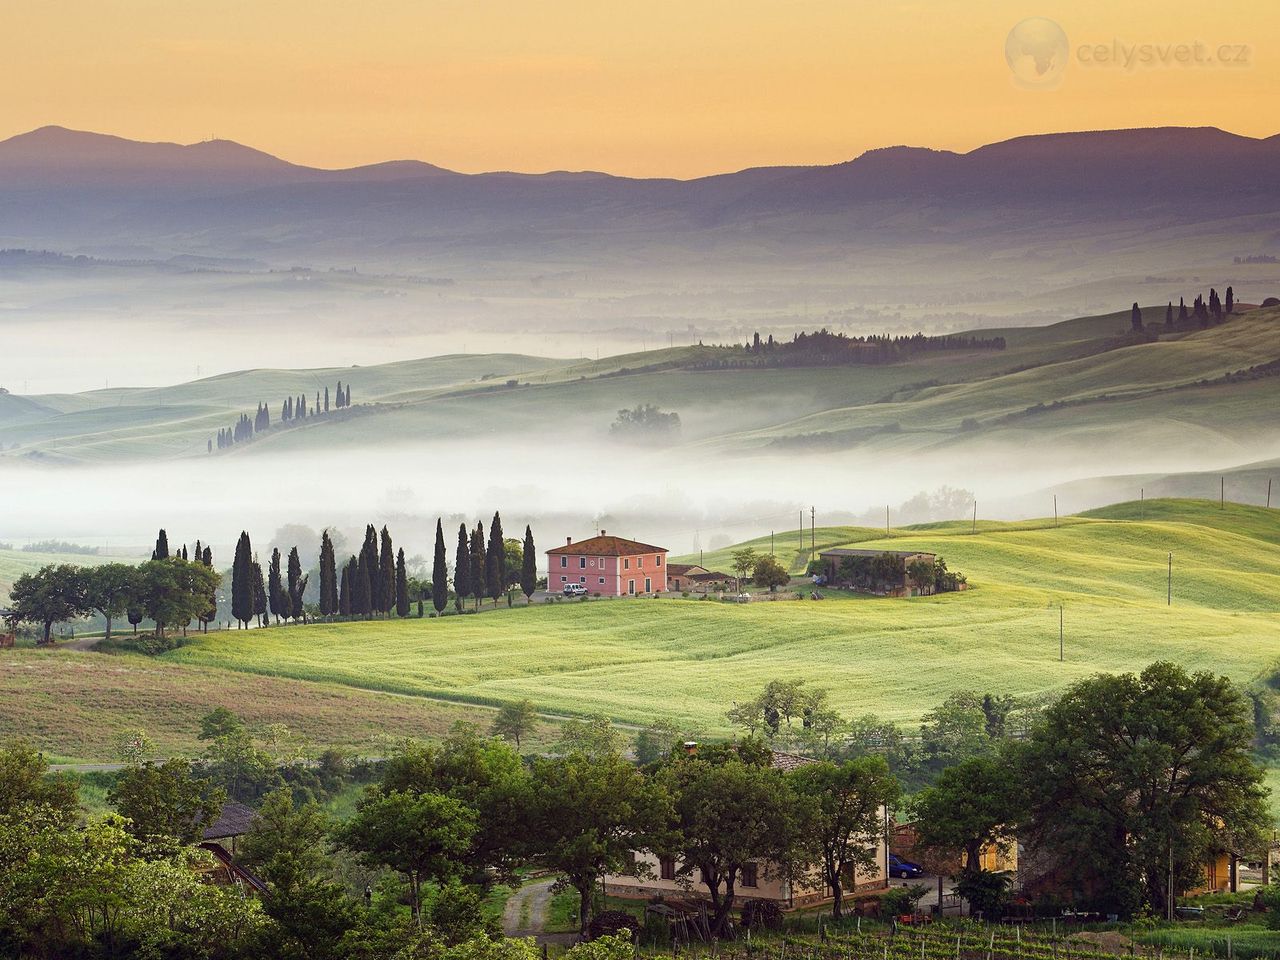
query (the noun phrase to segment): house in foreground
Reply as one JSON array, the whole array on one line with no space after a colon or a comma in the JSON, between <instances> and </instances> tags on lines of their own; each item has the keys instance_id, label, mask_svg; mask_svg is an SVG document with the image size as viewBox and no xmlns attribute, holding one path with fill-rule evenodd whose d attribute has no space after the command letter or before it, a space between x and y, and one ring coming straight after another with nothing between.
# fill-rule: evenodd
<instances>
[{"instance_id":1,"label":"house in foreground","mask_svg":"<svg viewBox=\"0 0 1280 960\"><path fill-rule=\"evenodd\" d=\"M609 535L602 529L599 535L576 543L569 537L565 545L547 551L548 569L548 591L560 592L569 584L580 584L590 593L605 596L635 596L665 591L667 587L666 548Z\"/></svg>"},{"instance_id":2,"label":"house in foreground","mask_svg":"<svg viewBox=\"0 0 1280 960\"><path fill-rule=\"evenodd\" d=\"M664 898L668 900L689 899L710 900L710 889L697 878L680 878L681 861L670 858L662 858L648 851L638 851L635 856L636 869L625 874L609 874L604 879L605 895L636 899ZM775 902L781 909L788 910L831 902L833 892L819 876L793 881L774 863L764 861L744 865L734 892L737 905L749 900ZM883 835L867 839L868 846L875 849L875 868L850 870L842 885L845 896L851 899L861 893L878 892L888 889L887 846ZM774 752L771 761L775 769L787 771L816 761L793 754Z\"/></svg>"}]
</instances>

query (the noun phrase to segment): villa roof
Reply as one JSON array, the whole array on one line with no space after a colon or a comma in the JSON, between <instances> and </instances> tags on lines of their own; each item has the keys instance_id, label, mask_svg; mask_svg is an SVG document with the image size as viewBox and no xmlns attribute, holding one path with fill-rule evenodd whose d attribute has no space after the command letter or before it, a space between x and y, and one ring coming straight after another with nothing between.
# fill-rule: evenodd
<instances>
[{"instance_id":1,"label":"villa roof","mask_svg":"<svg viewBox=\"0 0 1280 960\"><path fill-rule=\"evenodd\" d=\"M800 755L776 751L771 751L771 768L785 772L789 772L804 766L810 765L819 762L811 758Z\"/></svg>"},{"instance_id":2,"label":"villa roof","mask_svg":"<svg viewBox=\"0 0 1280 960\"><path fill-rule=\"evenodd\" d=\"M202 839L206 841L222 839L244 835L250 831L257 814L252 808L236 801L226 801L217 819L208 827L202 831Z\"/></svg>"},{"instance_id":3,"label":"villa roof","mask_svg":"<svg viewBox=\"0 0 1280 960\"><path fill-rule=\"evenodd\" d=\"M667 553L667 548L651 545L619 537L602 534L576 543L571 541L565 545L546 551L548 555L558 555L565 554L595 556L630 556L638 554L659 553Z\"/></svg>"},{"instance_id":4,"label":"villa roof","mask_svg":"<svg viewBox=\"0 0 1280 960\"><path fill-rule=\"evenodd\" d=\"M697 564L667 563L668 576L675 576L695 575L699 571L703 573L709 572L703 567Z\"/></svg>"}]
</instances>

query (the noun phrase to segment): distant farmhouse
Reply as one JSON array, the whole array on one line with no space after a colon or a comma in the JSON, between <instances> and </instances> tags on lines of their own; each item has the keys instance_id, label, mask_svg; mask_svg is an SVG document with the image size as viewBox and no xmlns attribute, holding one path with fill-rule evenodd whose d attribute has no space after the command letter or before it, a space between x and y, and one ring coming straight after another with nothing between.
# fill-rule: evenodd
<instances>
[{"instance_id":1,"label":"distant farmhouse","mask_svg":"<svg viewBox=\"0 0 1280 960\"><path fill-rule=\"evenodd\" d=\"M557 592L570 584L581 584L589 593L607 596L630 596L660 592L667 588L667 549L609 535L603 529L598 536L576 543L570 537L564 546L548 550L548 590Z\"/></svg>"},{"instance_id":2,"label":"distant farmhouse","mask_svg":"<svg viewBox=\"0 0 1280 960\"><path fill-rule=\"evenodd\" d=\"M667 591L676 593L691 592L705 593L716 589L725 590L734 579L733 575L710 570L700 565L672 563L667 567Z\"/></svg>"},{"instance_id":3,"label":"distant farmhouse","mask_svg":"<svg viewBox=\"0 0 1280 960\"><path fill-rule=\"evenodd\" d=\"M942 558L928 552L875 549L835 548L820 552L820 569L826 585L893 597L910 597L967 589L964 575L948 571Z\"/></svg>"}]
</instances>

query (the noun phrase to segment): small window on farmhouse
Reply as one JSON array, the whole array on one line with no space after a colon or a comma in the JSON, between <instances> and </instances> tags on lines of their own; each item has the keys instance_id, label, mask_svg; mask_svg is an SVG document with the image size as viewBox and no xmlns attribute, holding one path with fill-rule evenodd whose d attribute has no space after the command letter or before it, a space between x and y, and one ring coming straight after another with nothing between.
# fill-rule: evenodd
<instances>
[{"instance_id":1,"label":"small window on farmhouse","mask_svg":"<svg viewBox=\"0 0 1280 960\"><path fill-rule=\"evenodd\" d=\"M624 558L623 565L625 570L630 568L630 558Z\"/></svg>"},{"instance_id":2,"label":"small window on farmhouse","mask_svg":"<svg viewBox=\"0 0 1280 960\"><path fill-rule=\"evenodd\" d=\"M660 879L667 881L674 881L676 878L676 866L674 858L662 858L659 862L659 871Z\"/></svg>"},{"instance_id":3,"label":"small window on farmhouse","mask_svg":"<svg viewBox=\"0 0 1280 960\"><path fill-rule=\"evenodd\" d=\"M643 566L643 557L638 557L637 560L637 566L640 568L644 567Z\"/></svg>"},{"instance_id":4,"label":"small window on farmhouse","mask_svg":"<svg viewBox=\"0 0 1280 960\"><path fill-rule=\"evenodd\" d=\"M560 578L561 583L567 582L567 577L562 575Z\"/></svg>"},{"instance_id":5,"label":"small window on farmhouse","mask_svg":"<svg viewBox=\"0 0 1280 960\"><path fill-rule=\"evenodd\" d=\"M662 564L662 559L663 559L661 555L656 555L656 566L661 568Z\"/></svg>"},{"instance_id":6,"label":"small window on farmhouse","mask_svg":"<svg viewBox=\"0 0 1280 960\"><path fill-rule=\"evenodd\" d=\"M579 578L579 582L585 584L586 580L586 576L583 576Z\"/></svg>"},{"instance_id":7,"label":"small window on farmhouse","mask_svg":"<svg viewBox=\"0 0 1280 960\"><path fill-rule=\"evenodd\" d=\"M605 584L605 581L606 582L604 577L599 577L598 579L598 583L601 584Z\"/></svg>"},{"instance_id":8,"label":"small window on farmhouse","mask_svg":"<svg viewBox=\"0 0 1280 960\"><path fill-rule=\"evenodd\" d=\"M567 556L560 556L560 566L563 568L567 567Z\"/></svg>"},{"instance_id":9,"label":"small window on farmhouse","mask_svg":"<svg viewBox=\"0 0 1280 960\"><path fill-rule=\"evenodd\" d=\"M741 886L745 888L754 888L758 887L758 865L754 863L742 864L741 871Z\"/></svg>"},{"instance_id":10,"label":"small window on farmhouse","mask_svg":"<svg viewBox=\"0 0 1280 960\"><path fill-rule=\"evenodd\" d=\"M585 569L587 562L585 557L579 557L579 563L580 569Z\"/></svg>"}]
</instances>

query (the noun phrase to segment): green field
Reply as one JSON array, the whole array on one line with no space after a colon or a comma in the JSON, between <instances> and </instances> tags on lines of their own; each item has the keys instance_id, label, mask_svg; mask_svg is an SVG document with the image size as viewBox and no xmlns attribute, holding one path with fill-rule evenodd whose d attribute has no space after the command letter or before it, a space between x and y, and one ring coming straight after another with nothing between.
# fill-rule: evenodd
<instances>
[{"instance_id":1,"label":"green field","mask_svg":"<svg viewBox=\"0 0 1280 960\"><path fill-rule=\"evenodd\" d=\"M599 711L624 722L671 716L692 732L725 733L727 707L773 678L798 678L831 690L832 702L845 715L876 713L902 723L916 720L951 692L964 689L1020 694L1044 694L1097 671L1134 670L1162 657L1250 682L1280 663L1280 511L1176 501L1147 502L1145 521L1124 519L1138 507L1125 505L1060 522L984 523L971 535L968 524L939 524L896 532L891 538L869 531L821 531L823 540L936 551L969 577L971 591L909 600L859 598L737 604L667 598L565 603L436 620L357 623L210 635L163 657L164 662L487 704L529 697L545 710L581 714ZM1058 604L1065 608L1065 661L1058 660ZM1174 604L1166 605L1167 556L1174 554Z\"/></svg>"}]
</instances>

